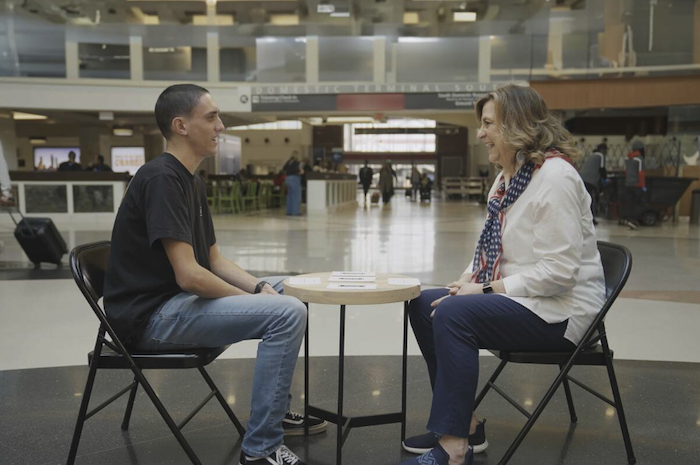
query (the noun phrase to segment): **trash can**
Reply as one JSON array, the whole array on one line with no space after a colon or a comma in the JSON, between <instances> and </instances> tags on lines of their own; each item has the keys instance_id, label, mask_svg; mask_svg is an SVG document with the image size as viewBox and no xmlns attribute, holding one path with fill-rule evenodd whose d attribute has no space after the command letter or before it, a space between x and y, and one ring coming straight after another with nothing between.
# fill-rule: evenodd
<instances>
[{"instance_id":1,"label":"trash can","mask_svg":"<svg viewBox=\"0 0 700 465\"><path fill-rule=\"evenodd\" d=\"M692 193L691 200L690 223L696 225L700 225L700 189L695 189Z\"/></svg>"}]
</instances>

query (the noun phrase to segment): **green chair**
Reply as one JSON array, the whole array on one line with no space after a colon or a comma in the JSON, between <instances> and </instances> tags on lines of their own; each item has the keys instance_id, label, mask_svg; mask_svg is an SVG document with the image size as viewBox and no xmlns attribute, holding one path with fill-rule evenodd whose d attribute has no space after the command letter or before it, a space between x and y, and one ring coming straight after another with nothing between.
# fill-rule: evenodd
<instances>
[{"instance_id":1,"label":"green chair","mask_svg":"<svg viewBox=\"0 0 700 465\"><path fill-rule=\"evenodd\" d=\"M243 211L248 211L248 202L250 202L250 206L252 210L257 209L258 207L258 200L257 196L258 184L257 182L251 181L246 185L245 193L242 197L242 201Z\"/></svg>"},{"instance_id":2,"label":"green chair","mask_svg":"<svg viewBox=\"0 0 700 465\"><path fill-rule=\"evenodd\" d=\"M211 181L206 183L207 199L208 204L210 211L214 214L218 214L219 201L218 196L219 192L218 186L216 181Z\"/></svg>"},{"instance_id":3,"label":"green chair","mask_svg":"<svg viewBox=\"0 0 700 465\"><path fill-rule=\"evenodd\" d=\"M270 208L271 204L272 186L269 182L264 182L260 184L258 191L258 204L259 208Z\"/></svg>"},{"instance_id":4,"label":"green chair","mask_svg":"<svg viewBox=\"0 0 700 465\"><path fill-rule=\"evenodd\" d=\"M241 204L240 183L238 182L226 181L224 186L221 190L219 198L219 211L223 212L240 213L242 210Z\"/></svg>"},{"instance_id":5,"label":"green chair","mask_svg":"<svg viewBox=\"0 0 700 465\"><path fill-rule=\"evenodd\" d=\"M271 199L270 197L271 208L282 208L286 206L286 185L282 184L279 190L271 192Z\"/></svg>"}]
</instances>

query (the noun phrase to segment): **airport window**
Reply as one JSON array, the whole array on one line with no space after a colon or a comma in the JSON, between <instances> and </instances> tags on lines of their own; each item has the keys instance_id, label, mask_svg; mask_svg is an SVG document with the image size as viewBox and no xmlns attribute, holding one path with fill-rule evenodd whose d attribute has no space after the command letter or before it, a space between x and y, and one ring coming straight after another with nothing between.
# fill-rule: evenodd
<instances>
[{"instance_id":1,"label":"airport window","mask_svg":"<svg viewBox=\"0 0 700 465\"><path fill-rule=\"evenodd\" d=\"M433 120L413 119L389 120L385 123L353 123L344 125L344 150L350 152L436 152L436 134L410 133L408 129L422 129L435 128L437 123ZM383 133L371 134L358 134L356 129L380 129ZM396 133L384 133L385 129L396 129Z\"/></svg>"}]
</instances>

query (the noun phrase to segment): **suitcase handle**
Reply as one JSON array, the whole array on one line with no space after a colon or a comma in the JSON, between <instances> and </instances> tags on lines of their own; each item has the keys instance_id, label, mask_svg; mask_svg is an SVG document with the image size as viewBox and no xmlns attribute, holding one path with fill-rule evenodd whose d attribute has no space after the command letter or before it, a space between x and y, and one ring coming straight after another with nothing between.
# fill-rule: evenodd
<instances>
[{"instance_id":1,"label":"suitcase handle","mask_svg":"<svg viewBox=\"0 0 700 465\"><path fill-rule=\"evenodd\" d=\"M14 217L13 211L8 209L7 212L10 216L15 225L18 226L19 223L18 223ZM20 216L21 220L25 218L24 217L21 211L17 207L17 212Z\"/></svg>"},{"instance_id":2,"label":"suitcase handle","mask_svg":"<svg viewBox=\"0 0 700 465\"><path fill-rule=\"evenodd\" d=\"M18 207L17 211L21 219L18 223L14 217L14 216L12 211L8 211L8 213L15 224L17 230L19 230L22 237L27 237L36 238L36 235L30 225L26 228L20 228L19 225L25 218L21 211L20 211ZM26 234L28 230L29 234Z\"/></svg>"}]
</instances>

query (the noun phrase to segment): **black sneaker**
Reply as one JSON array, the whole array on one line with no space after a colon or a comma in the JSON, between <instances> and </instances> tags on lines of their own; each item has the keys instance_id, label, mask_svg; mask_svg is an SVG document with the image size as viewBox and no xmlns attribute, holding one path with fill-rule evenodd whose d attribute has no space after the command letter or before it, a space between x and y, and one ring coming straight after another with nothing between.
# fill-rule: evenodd
<instances>
[{"instance_id":1,"label":"black sneaker","mask_svg":"<svg viewBox=\"0 0 700 465\"><path fill-rule=\"evenodd\" d=\"M239 465L308 465L300 459L290 450L285 446L283 445L267 457L259 458L254 458L248 457L242 450L241 453Z\"/></svg>"},{"instance_id":2,"label":"black sneaker","mask_svg":"<svg viewBox=\"0 0 700 465\"><path fill-rule=\"evenodd\" d=\"M436 433L429 432L424 434L408 438L403 441L402 445L405 450L411 453L418 454L425 454L437 446L439 437ZM485 419L478 423L474 434L469 435L468 439L471 447L472 445L475 454L484 452L488 446L485 433Z\"/></svg>"},{"instance_id":3,"label":"black sneaker","mask_svg":"<svg viewBox=\"0 0 700 465\"><path fill-rule=\"evenodd\" d=\"M304 416L289 409L286 413L283 419L282 425L284 429L284 435L288 436L305 435L304 420ZM328 422L314 417L308 417L308 428L309 434L318 434L326 431Z\"/></svg>"}]
</instances>

